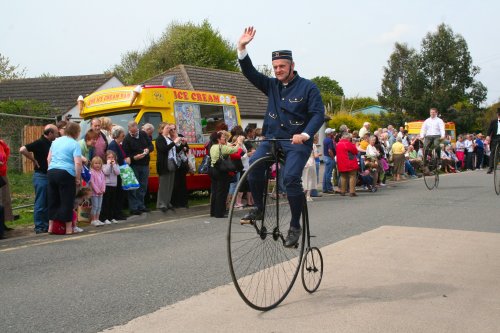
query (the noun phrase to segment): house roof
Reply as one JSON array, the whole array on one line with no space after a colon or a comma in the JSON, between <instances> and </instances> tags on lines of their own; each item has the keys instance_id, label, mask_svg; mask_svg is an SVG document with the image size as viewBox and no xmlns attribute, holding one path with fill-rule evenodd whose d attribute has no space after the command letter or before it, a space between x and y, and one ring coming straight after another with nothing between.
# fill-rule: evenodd
<instances>
[{"instance_id":1,"label":"house roof","mask_svg":"<svg viewBox=\"0 0 500 333\"><path fill-rule=\"evenodd\" d=\"M267 105L267 96L255 87L244 77L242 73L216 69L192 66L188 65L178 65L144 82L144 84L153 85L160 85L165 76L176 75L176 80L173 86L176 88L190 90L196 90L213 92L230 94L236 96L238 102L240 113L243 118L252 118L254 117L263 118Z\"/></svg>"},{"instance_id":2,"label":"house roof","mask_svg":"<svg viewBox=\"0 0 500 333\"><path fill-rule=\"evenodd\" d=\"M387 113L389 111L378 105L371 105L373 106L368 106L363 108L352 111L352 113L360 113L368 115L380 115L382 111L383 112Z\"/></svg>"},{"instance_id":3,"label":"house roof","mask_svg":"<svg viewBox=\"0 0 500 333\"><path fill-rule=\"evenodd\" d=\"M95 91L113 77L113 74L99 74L95 75L69 76L38 78L31 78L0 81L0 100L35 100L47 103L59 111L57 115L64 113L76 105L76 101L79 95L86 95Z\"/></svg>"}]
</instances>

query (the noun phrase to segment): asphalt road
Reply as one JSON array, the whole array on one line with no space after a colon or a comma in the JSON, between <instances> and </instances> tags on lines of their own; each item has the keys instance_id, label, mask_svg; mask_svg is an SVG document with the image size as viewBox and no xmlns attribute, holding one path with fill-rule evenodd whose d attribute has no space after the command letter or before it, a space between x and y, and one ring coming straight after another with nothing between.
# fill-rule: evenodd
<instances>
[{"instance_id":1,"label":"asphalt road","mask_svg":"<svg viewBox=\"0 0 500 333\"><path fill-rule=\"evenodd\" d=\"M102 227L93 232L68 237L47 235L0 242L0 332L96 332L115 326L210 289L230 282L226 253L225 239L227 224L225 220L210 218L202 211L193 209L188 212L195 216L184 218L180 214L158 221L159 213L152 214L142 219L115 226ZM491 176L482 171L472 171L466 173L442 176L439 189L429 192L421 179L393 184L375 193L362 193L356 198L333 196L318 197L309 206L312 233L319 236L313 240L315 245L324 246L385 225L422 227L492 232L500 233L499 197L494 194Z\"/></svg>"}]
</instances>

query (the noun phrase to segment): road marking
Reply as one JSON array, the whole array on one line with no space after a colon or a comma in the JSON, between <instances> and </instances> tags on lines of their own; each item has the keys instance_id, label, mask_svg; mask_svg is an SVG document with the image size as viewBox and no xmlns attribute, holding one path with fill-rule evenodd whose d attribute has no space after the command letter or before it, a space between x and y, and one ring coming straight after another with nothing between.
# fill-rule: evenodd
<instances>
[{"instance_id":1,"label":"road marking","mask_svg":"<svg viewBox=\"0 0 500 333\"><path fill-rule=\"evenodd\" d=\"M141 225L135 225L127 227L111 230L100 232L90 232L80 235L74 235L70 237L60 239L56 239L48 241L37 243L30 244L26 244L5 249L0 250L0 253L13 251L21 249L29 248L42 245L52 244L69 241L79 240L85 238L112 233L143 228L169 223L176 222L188 219L199 218L207 216L209 214L201 214L203 215L198 215L182 218L171 220L162 221Z\"/></svg>"}]
</instances>

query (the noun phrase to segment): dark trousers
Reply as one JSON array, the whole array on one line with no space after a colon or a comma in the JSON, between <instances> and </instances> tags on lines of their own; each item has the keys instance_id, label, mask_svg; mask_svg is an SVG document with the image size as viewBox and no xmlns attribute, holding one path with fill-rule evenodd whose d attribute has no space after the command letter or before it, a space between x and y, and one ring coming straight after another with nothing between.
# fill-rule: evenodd
<instances>
[{"instance_id":1,"label":"dark trousers","mask_svg":"<svg viewBox=\"0 0 500 333\"><path fill-rule=\"evenodd\" d=\"M302 144L293 144L290 142L281 142L279 143L285 154L285 162L284 167L280 172L280 177L283 179L291 211L291 220L290 225L296 228L300 228L300 218L303 207L304 194L302 184L302 173L306 163L311 153L312 147ZM265 186L266 178L265 179L266 169L270 166L261 165L261 167L254 169L249 175L249 181L250 187L255 204L258 209L263 210L263 195ZM271 148L271 143L264 141L259 146L250 159L250 164L262 157L267 155Z\"/></svg>"},{"instance_id":2,"label":"dark trousers","mask_svg":"<svg viewBox=\"0 0 500 333\"><path fill-rule=\"evenodd\" d=\"M500 142L500 138L493 138L490 144L490 151L491 151L489 159L489 169L492 170L494 166L494 161L496 148Z\"/></svg>"},{"instance_id":3,"label":"dark trousers","mask_svg":"<svg viewBox=\"0 0 500 333\"><path fill-rule=\"evenodd\" d=\"M181 168L175 171L175 175L172 195L171 199L171 203L174 207L188 207L188 193L186 185L186 171Z\"/></svg>"},{"instance_id":4,"label":"dark trousers","mask_svg":"<svg viewBox=\"0 0 500 333\"><path fill-rule=\"evenodd\" d=\"M5 229L5 217L4 210L3 206L0 205L0 237L3 236Z\"/></svg>"},{"instance_id":5,"label":"dark trousers","mask_svg":"<svg viewBox=\"0 0 500 333\"><path fill-rule=\"evenodd\" d=\"M477 148L476 151L476 169L482 168L484 152L484 149L480 148Z\"/></svg>"},{"instance_id":6,"label":"dark trousers","mask_svg":"<svg viewBox=\"0 0 500 333\"><path fill-rule=\"evenodd\" d=\"M473 152L470 152L466 151L466 155L465 160L466 169L474 170L473 159Z\"/></svg>"},{"instance_id":7,"label":"dark trousers","mask_svg":"<svg viewBox=\"0 0 500 333\"><path fill-rule=\"evenodd\" d=\"M120 208L119 203L117 199L117 186L106 186L105 192L103 196L103 201L100 216L100 220L102 221L115 219L118 220L120 219Z\"/></svg>"},{"instance_id":8,"label":"dark trousers","mask_svg":"<svg viewBox=\"0 0 500 333\"><path fill-rule=\"evenodd\" d=\"M63 222L71 222L73 218L74 203L76 192L76 188L75 177L64 170L54 169L48 171L48 202L49 220L57 220Z\"/></svg>"},{"instance_id":9,"label":"dark trousers","mask_svg":"<svg viewBox=\"0 0 500 333\"><path fill-rule=\"evenodd\" d=\"M215 217L220 218L224 217L226 209L226 203L227 197L229 190L229 176L227 173L219 172L214 168L210 168L209 173L211 181L211 196L210 215Z\"/></svg>"}]
</instances>

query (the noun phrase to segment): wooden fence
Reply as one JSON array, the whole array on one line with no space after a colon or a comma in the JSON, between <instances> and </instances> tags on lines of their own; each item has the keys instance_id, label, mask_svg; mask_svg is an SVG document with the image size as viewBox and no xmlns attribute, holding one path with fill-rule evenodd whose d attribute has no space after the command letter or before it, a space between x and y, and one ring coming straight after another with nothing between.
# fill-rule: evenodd
<instances>
[{"instance_id":1,"label":"wooden fence","mask_svg":"<svg viewBox=\"0 0 500 333\"><path fill-rule=\"evenodd\" d=\"M44 126L29 125L25 125L22 132L21 145L23 146L32 142L40 138L43 133ZM24 173L29 172L34 172L34 165L32 161L22 156L22 169Z\"/></svg>"}]
</instances>

